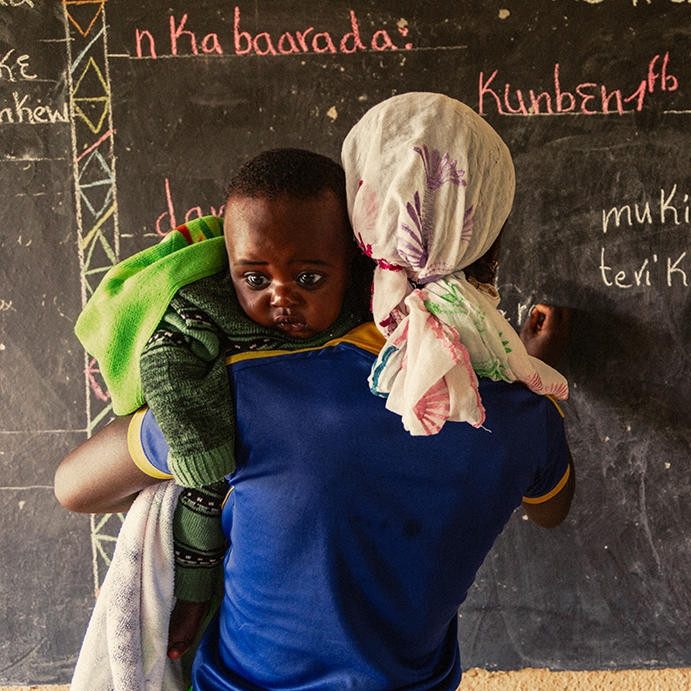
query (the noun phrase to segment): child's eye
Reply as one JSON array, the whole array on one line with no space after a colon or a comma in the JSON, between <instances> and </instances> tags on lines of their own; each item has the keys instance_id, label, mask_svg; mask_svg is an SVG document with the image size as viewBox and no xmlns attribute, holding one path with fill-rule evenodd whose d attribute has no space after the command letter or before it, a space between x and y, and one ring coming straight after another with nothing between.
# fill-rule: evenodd
<instances>
[{"instance_id":1,"label":"child's eye","mask_svg":"<svg viewBox=\"0 0 691 691\"><path fill-rule=\"evenodd\" d=\"M243 275L243 279L250 288L254 290L260 290L266 288L270 283L270 279L263 274L259 273L247 273Z\"/></svg>"},{"instance_id":2,"label":"child's eye","mask_svg":"<svg viewBox=\"0 0 691 691\"><path fill-rule=\"evenodd\" d=\"M301 287L308 288L315 288L325 279L325 275L320 272L306 271L300 273L297 277L296 281Z\"/></svg>"}]
</instances>

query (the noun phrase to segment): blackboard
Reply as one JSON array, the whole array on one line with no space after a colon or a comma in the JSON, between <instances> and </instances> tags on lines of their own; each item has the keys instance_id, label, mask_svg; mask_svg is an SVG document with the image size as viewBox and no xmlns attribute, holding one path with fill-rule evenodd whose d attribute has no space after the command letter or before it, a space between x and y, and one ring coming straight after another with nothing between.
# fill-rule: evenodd
<instances>
[{"instance_id":1,"label":"blackboard","mask_svg":"<svg viewBox=\"0 0 691 691\"><path fill-rule=\"evenodd\" d=\"M466 667L582 669L691 666L691 501L689 405L691 397L691 252L691 4L677 0L548 0L495 2L267 1L253 3L0 0L0 180L3 229L0 235L0 458L3 470L0 509L0 684L68 682L120 518L69 515L52 498L52 475L63 454L110 417L107 392L71 332L82 303L111 263L156 241L170 226L197 215L221 211L225 181L239 162L267 147L304 146L338 158L342 137L367 108L397 92L427 90L448 93L481 112L506 140L515 157L518 188L499 275L504 310L517 325L535 300L551 300L574 308L574 332L563 367L573 391L566 408L570 443L577 464L578 488L573 510L565 525L549 533L530 525L517 511L480 573L460 618L463 661Z\"/></svg>"}]
</instances>

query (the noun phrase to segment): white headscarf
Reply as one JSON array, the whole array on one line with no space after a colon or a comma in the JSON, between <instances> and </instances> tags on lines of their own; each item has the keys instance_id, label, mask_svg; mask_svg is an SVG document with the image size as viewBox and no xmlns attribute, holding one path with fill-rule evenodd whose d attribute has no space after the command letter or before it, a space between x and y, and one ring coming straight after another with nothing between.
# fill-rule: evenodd
<instances>
[{"instance_id":1,"label":"white headscarf","mask_svg":"<svg viewBox=\"0 0 691 691\"><path fill-rule=\"evenodd\" d=\"M373 392L387 397L387 407L402 416L404 427L413 435L435 434L447 420L465 421L476 427L482 425L485 414L478 388L478 376L498 380L523 382L533 391L565 399L569 393L566 381L558 372L527 353L517 334L497 309L499 298L493 287L474 287L462 271L489 250L497 237L511 209L515 187L514 169L508 148L490 125L464 104L441 94L412 92L390 98L369 110L347 135L342 150L351 220L356 238L364 252L376 260L372 304L375 323L388 339L372 369L370 384Z\"/></svg>"}]
</instances>

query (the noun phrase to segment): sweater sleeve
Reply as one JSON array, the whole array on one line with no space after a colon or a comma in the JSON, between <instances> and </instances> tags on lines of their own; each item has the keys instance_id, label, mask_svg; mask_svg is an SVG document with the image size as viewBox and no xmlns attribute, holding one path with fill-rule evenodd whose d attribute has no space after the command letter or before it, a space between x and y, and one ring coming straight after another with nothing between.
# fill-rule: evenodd
<instances>
[{"instance_id":1,"label":"sweater sleeve","mask_svg":"<svg viewBox=\"0 0 691 691\"><path fill-rule=\"evenodd\" d=\"M226 547L221 525L221 513L225 497L228 491L227 483L223 481L198 489L186 488L180 495L173 519L173 526L175 561L175 596L179 599L195 602L201 602L209 600L215 591L222 574L222 562Z\"/></svg>"},{"instance_id":2,"label":"sweater sleeve","mask_svg":"<svg viewBox=\"0 0 691 691\"><path fill-rule=\"evenodd\" d=\"M234 470L235 419L233 402L225 362L224 337L211 319L201 310L180 296L175 296L161 322L143 350L140 360L140 372L144 396L170 446L168 465L177 483L187 487L201 487L218 481Z\"/></svg>"}]
</instances>

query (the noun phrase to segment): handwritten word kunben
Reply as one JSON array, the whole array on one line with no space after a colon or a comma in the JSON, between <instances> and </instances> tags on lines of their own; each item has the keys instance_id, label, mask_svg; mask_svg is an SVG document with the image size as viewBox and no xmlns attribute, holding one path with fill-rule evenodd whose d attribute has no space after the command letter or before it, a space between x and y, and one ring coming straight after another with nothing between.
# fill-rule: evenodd
<instances>
[{"instance_id":1,"label":"handwritten word kunben","mask_svg":"<svg viewBox=\"0 0 691 691\"><path fill-rule=\"evenodd\" d=\"M239 6L234 7L233 44L232 54L285 55L301 53L354 53L358 51L394 51L399 49L386 29L380 29L366 36L361 30L354 10L349 10L350 26L348 31L339 36L326 31L317 31L312 25L302 30L286 31L277 36L265 31L252 34L241 26L241 11ZM174 14L169 17L168 55L223 55L228 51L218 33L213 32L200 36L187 27L188 14L184 13L178 22ZM150 30L135 28L135 53L138 58L158 58L159 54L155 39ZM398 33L406 39L408 33L407 21L401 19L398 23ZM414 46L407 41L402 48L409 51Z\"/></svg>"},{"instance_id":2,"label":"handwritten word kunben","mask_svg":"<svg viewBox=\"0 0 691 691\"><path fill-rule=\"evenodd\" d=\"M503 88L495 88L494 82L499 72L495 69L486 79L484 71L479 75L478 113L486 115L487 109L485 101L495 106L498 114L505 115L520 115L525 116L543 114L549 115L576 112L588 115L616 113L623 115L628 104L632 104L634 110L642 111L646 95L654 93L658 90L672 92L679 88L678 78L669 72L670 52L666 52L664 56L657 54L649 62L646 75L632 92L626 96L620 89L609 90L605 85L592 82L583 82L578 84L573 91L563 89L561 84L560 65L556 63L553 70L553 90L537 92L530 88L527 93L520 89L514 89L508 81Z\"/></svg>"}]
</instances>

